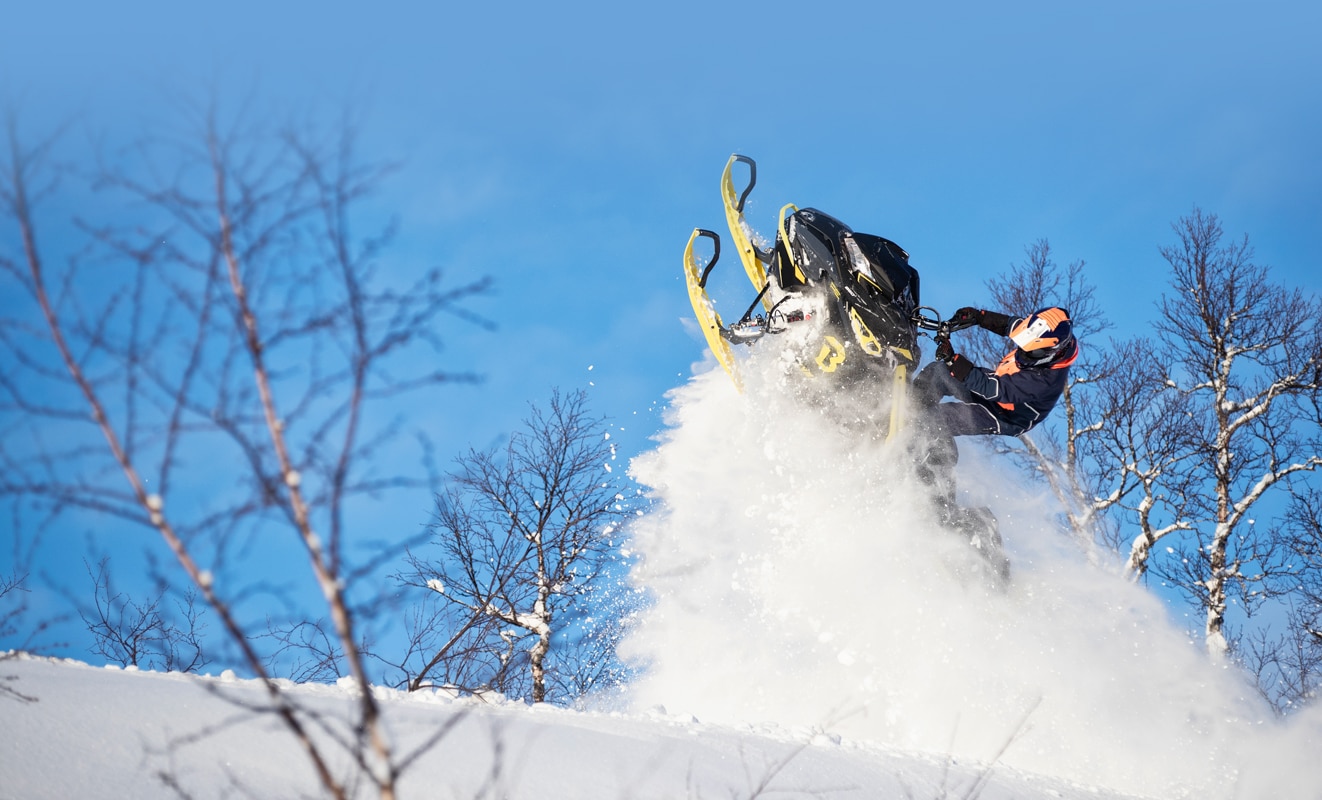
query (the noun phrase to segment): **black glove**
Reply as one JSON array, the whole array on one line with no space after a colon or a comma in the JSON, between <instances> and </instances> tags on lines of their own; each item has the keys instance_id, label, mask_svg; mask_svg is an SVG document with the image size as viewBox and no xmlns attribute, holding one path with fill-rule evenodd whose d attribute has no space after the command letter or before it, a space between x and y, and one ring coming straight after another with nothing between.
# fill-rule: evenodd
<instances>
[{"instance_id":1,"label":"black glove","mask_svg":"<svg viewBox=\"0 0 1322 800\"><path fill-rule=\"evenodd\" d=\"M937 344L934 356L937 360L942 362L950 367L956 354L948 338L942 337L937 339Z\"/></svg>"},{"instance_id":2,"label":"black glove","mask_svg":"<svg viewBox=\"0 0 1322 800\"><path fill-rule=\"evenodd\" d=\"M950 371L951 376L962 383L973 370L973 364L966 358L956 353L947 364Z\"/></svg>"},{"instance_id":3,"label":"black glove","mask_svg":"<svg viewBox=\"0 0 1322 800\"><path fill-rule=\"evenodd\" d=\"M963 307L956 311L949 321L953 329L960 330L977 325L982 325L986 312L977 308L969 307Z\"/></svg>"},{"instance_id":4,"label":"black glove","mask_svg":"<svg viewBox=\"0 0 1322 800\"><path fill-rule=\"evenodd\" d=\"M941 337L937 342L937 346L934 354L936 359L944 363L950 371L950 375L961 382L965 380L974 367L971 362L954 351L953 347L947 338Z\"/></svg>"},{"instance_id":5,"label":"black glove","mask_svg":"<svg viewBox=\"0 0 1322 800\"><path fill-rule=\"evenodd\" d=\"M957 310L948 322L953 330L961 330L977 325L991 332L1001 335L1008 335L1012 320L1009 316L1001 313L979 309L972 307L964 307Z\"/></svg>"}]
</instances>

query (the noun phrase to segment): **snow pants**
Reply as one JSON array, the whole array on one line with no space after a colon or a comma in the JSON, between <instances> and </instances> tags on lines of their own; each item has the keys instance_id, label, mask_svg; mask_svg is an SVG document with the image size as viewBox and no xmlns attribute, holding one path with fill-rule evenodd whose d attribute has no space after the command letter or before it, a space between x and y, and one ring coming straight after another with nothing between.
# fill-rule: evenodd
<instances>
[{"instance_id":1,"label":"snow pants","mask_svg":"<svg viewBox=\"0 0 1322 800\"><path fill-rule=\"evenodd\" d=\"M965 385L951 376L947 367L942 362L932 362L922 369L914 380L914 397L932 429L932 433L951 437L967 435L1002 435L1015 436L1024 432L1021 427L1000 418L986 405L979 401ZM952 397L956 402L942 403L944 397Z\"/></svg>"},{"instance_id":2,"label":"snow pants","mask_svg":"<svg viewBox=\"0 0 1322 800\"><path fill-rule=\"evenodd\" d=\"M999 418L988 406L979 401L965 385L951 376L945 364L933 361L920 371L913 383L913 398L926 434L921 439L923 450L914 453L917 476L930 487L938 508L949 513L956 513L954 467L959 459L955 436L978 435L1016 435L1022 432L1019 427ZM955 402L941 402L946 397L953 397Z\"/></svg>"}]
</instances>

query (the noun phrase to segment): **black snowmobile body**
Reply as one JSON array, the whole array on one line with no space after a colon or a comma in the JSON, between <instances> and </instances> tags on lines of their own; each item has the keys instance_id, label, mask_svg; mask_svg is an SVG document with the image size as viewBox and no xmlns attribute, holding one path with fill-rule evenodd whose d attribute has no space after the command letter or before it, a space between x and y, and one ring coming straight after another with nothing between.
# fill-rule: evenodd
<instances>
[{"instance_id":1,"label":"black snowmobile body","mask_svg":"<svg viewBox=\"0 0 1322 800\"><path fill-rule=\"evenodd\" d=\"M799 333L794 345L800 370L807 376L829 384L864 385L879 398L878 412L890 414L888 438L900 428L908 383L919 360L920 279L902 246L880 236L856 232L838 219L815 208L782 207L773 245L767 250L754 245L755 234L744 218L744 204L757 179L753 160L737 154L730 159L722 176L722 190L728 227L756 297L737 323L724 324L707 294L706 284L720 256L720 236L709 230L695 228L685 251L686 278L693 308L713 353L741 391L742 379L730 345L754 343L769 334ZM692 249L698 237L711 239L715 252L701 273ZM737 194L731 174L736 163L748 165L748 185Z\"/></svg>"},{"instance_id":2,"label":"black snowmobile body","mask_svg":"<svg viewBox=\"0 0 1322 800\"><path fill-rule=\"evenodd\" d=\"M813 365L819 372L838 373L843 379L871 378L893 375L898 366L915 367L918 357L918 331L912 317L919 306L919 273L909 264L908 255L898 244L879 236L854 231L841 221L817 209L807 208L793 211L784 222L769 261L768 276L784 305L795 295L819 293L825 301L828 345Z\"/></svg>"}]
</instances>

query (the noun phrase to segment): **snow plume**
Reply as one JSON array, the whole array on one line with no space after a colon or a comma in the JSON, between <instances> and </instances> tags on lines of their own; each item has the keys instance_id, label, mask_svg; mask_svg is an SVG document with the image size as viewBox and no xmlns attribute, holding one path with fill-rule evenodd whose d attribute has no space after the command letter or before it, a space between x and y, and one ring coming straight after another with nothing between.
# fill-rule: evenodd
<instances>
[{"instance_id":1,"label":"snow plume","mask_svg":"<svg viewBox=\"0 0 1322 800\"><path fill-rule=\"evenodd\" d=\"M634 527L641 560L633 578L653 594L654 603L625 650L646 667L633 692L639 709L657 706L714 722L816 727L852 738L1006 765L1141 794L1168 797L1303 797L1322 791L1322 773L1313 762L1319 719L1292 721L1292 731L1275 722L1246 679L1231 666L1210 664L1198 645L1168 620L1169 612L1149 591L1092 565L1051 521L1051 503L1040 486L1020 481L1010 466L961 442L960 503L994 508L1014 571L1009 590L997 591L975 572L980 561L961 538L941 527L905 464L902 447L888 446L837 407L791 400L778 367L746 360L746 394L738 395L718 367L671 392L667 426L656 448L632 462L633 475L649 489L656 507Z\"/></svg>"}]
</instances>

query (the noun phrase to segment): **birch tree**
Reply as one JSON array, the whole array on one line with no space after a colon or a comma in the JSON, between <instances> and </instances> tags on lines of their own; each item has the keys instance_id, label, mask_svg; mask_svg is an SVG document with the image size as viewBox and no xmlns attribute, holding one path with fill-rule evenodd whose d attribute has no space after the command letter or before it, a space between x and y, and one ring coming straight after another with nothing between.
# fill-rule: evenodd
<instances>
[{"instance_id":1,"label":"birch tree","mask_svg":"<svg viewBox=\"0 0 1322 800\"><path fill-rule=\"evenodd\" d=\"M570 627L617 550L618 529L628 510L609 471L613 453L603 422L590 416L583 392L555 393L546 410L534 407L523 428L501 450L471 451L458 459L437 502L430 547L410 554L410 570L399 577L437 606L437 616L426 618L419 627L414 665L404 664L412 690L432 682L456 683L466 690L526 691L533 702L545 702L555 681L573 681L575 676L554 674L553 645L569 645Z\"/></svg>"},{"instance_id":2,"label":"birch tree","mask_svg":"<svg viewBox=\"0 0 1322 800\"><path fill-rule=\"evenodd\" d=\"M1262 695L1282 714L1297 710L1317 700L1322 690L1322 490L1312 489L1295 493L1279 532L1285 543L1289 563L1268 586L1267 592L1277 599L1284 599L1286 625L1280 630L1255 629L1241 639L1238 657L1254 675Z\"/></svg>"},{"instance_id":3,"label":"birch tree","mask_svg":"<svg viewBox=\"0 0 1322 800\"><path fill-rule=\"evenodd\" d=\"M1087 470L1107 495L1105 502L1110 524L1106 543L1126 557L1124 572L1137 582L1143 577L1152 547L1166 535L1189 530L1188 512L1196 496L1188 473L1180 468L1191 456L1189 445L1197 431L1188 396L1177 391L1168 380L1170 356L1152 345L1151 336L1141 336L1112 344L1112 371L1099 385L1095 403L1106 411L1098 417L1104 422L1087 444Z\"/></svg>"},{"instance_id":4,"label":"birch tree","mask_svg":"<svg viewBox=\"0 0 1322 800\"><path fill-rule=\"evenodd\" d=\"M89 563L87 570L93 582L92 603L78 612L95 639L94 651L109 663L170 672L196 673L210 664L201 641L206 627L195 590L186 592L183 600L177 602L177 614L166 613L168 586L158 584L144 601L115 590L109 568L110 558L102 558L94 571Z\"/></svg>"},{"instance_id":5,"label":"birch tree","mask_svg":"<svg viewBox=\"0 0 1322 800\"><path fill-rule=\"evenodd\" d=\"M1316 700L1322 692L1322 490L1315 489L1295 495L1286 522L1290 558L1294 560L1287 583L1279 589L1284 593L1297 592L1294 602L1290 603L1290 626L1287 634L1276 638L1266 650L1271 655L1272 681L1263 681L1269 697L1278 708L1296 708Z\"/></svg>"},{"instance_id":6,"label":"birch tree","mask_svg":"<svg viewBox=\"0 0 1322 800\"><path fill-rule=\"evenodd\" d=\"M264 682L272 712L299 743L329 796L348 797L367 785L392 799L400 766L369 681L362 646L364 619L349 594L374 563L352 557L351 502L406 486L415 478L385 469L377 456L396 428L369 414L370 407L406 392L466 378L429 365L437 347L436 324L486 287L483 279L450 287L435 269L410 285L392 286L376 272L386 236L360 238L350 227L356 210L390 170L357 157L351 125L324 136L307 129L265 127L240 115L225 123L214 104L192 110L181 130L151 136L80 170L63 172L54 164L55 136L28 147L13 114L7 120L0 172L0 213L7 239L0 260L6 307L0 326L0 453L5 469L0 491L42 514L48 537L64 533L71 518L90 519L122 536L151 531L175 563L174 579L203 600L229 648L229 661ZM358 688L356 713L333 736L313 735L328 721L310 716L286 697L244 605L251 602L266 552L282 553L280 575L302 578L321 605L280 605L288 590L262 586L267 603L256 616L287 613L293 626L312 620L333 634L335 672L350 675ZM45 220L59 234L44 237L41 210L62 184L87 176L74 219Z\"/></svg>"},{"instance_id":7,"label":"birch tree","mask_svg":"<svg viewBox=\"0 0 1322 800\"><path fill-rule=\"evenodd\" d=\"M1258 524L1256 517L1274 495L1288 500L1297 483L1322 464L1322 443L1316 409L1322 353L1322 303L1272 281L1268 267L1256 263L1247 237L1227 242L1218 218L1197 209L1174 225L1179 242L1160 251L1172 270L1172 291L1161 298L1153 346L1171 354L1168 384L1183 396L1196 427L1170 493L1185 493L1184 506L1165 529L1147 531L1132 545L1129 560L1131 570L1153 569L1185 590L1205 612L1204 635L1208 652L1220 657L1232 649L1226 633L1228 606L1234 598L1249 614L1266 595L1263 587L1282 568L1283 543L1268 524ZM1154 560L1154 544L1175 534L1164 558Z\"/></svg>"}]
</instances>

